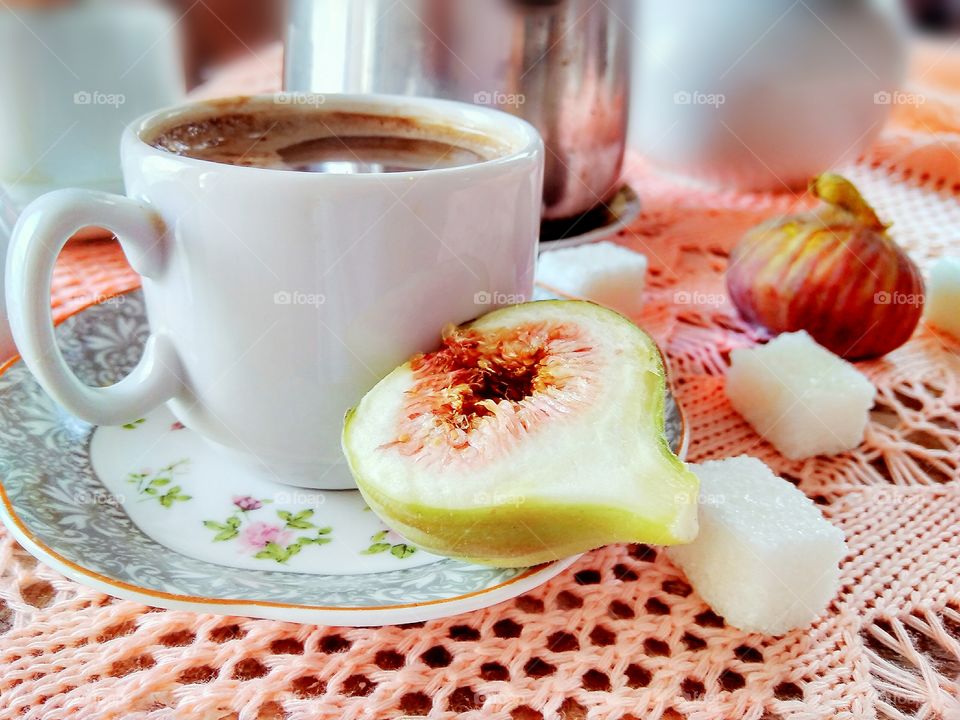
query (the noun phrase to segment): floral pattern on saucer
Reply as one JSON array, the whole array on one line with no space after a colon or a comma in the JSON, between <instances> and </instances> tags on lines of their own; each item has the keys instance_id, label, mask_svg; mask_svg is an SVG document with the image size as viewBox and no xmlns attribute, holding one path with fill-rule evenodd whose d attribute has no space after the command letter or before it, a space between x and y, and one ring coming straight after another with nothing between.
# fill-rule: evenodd
<instances>
[{"instance_id":1,"label":"floral pattern on saucer","mask_svg":"<svg viewBox=\"0 0 960 720\"><path fill-rule=\"evenodd\" d=\"M286 563L292 556L298 554L305 546L329 544L331 540L332 526L317 527L311 520L315 511L309 508L294 513L286 510L276 510L277 521L269 522L262 519L251 519L251 515L273 501L268 498L260 499L247 495L233 498L233 511L224 521L206 520L202 523L206 528L215 532L213 542L234 541L256 559L272 560L279 563Z\"/></svg>"},{"instance_id":2,"label":"floral pattern on saucer","mask_svg":"<svg viewBox=\"0 0 960 720\"><path fill-rule=\"evenodd\" d=\"M147 470L128 473L127 482L135 484L135 491L141 500L155 499L162 507L170 508L175 502L184 502L193 499L190 495L183 494L180 484L167 488L173 481L175 475L182 472L184 467L190 461L183 459L166 466L155 472ZM141 419L136 423L142 423L146 419ZM129 429L127 425L123 425L123 429Z\"/></svg>"},{"instance_id":3,"label":"floral pattern on saucer","mask_svg":"<svg viewBox=\"0 0 960 720\"><path fill-rule=\"evenodd\" d=\"M363 574L437 562L441 559L416 548L392 532L368 509L357 491L324 491L282 485L263 478L177 422L166 408L161 408L127 426L94 428L89 447L92 468L128 516L144 533L171 551L222 566L313 574Z\"/></svg>"},{"instance_id":4,"label":"floral pattern on saucer","mask_svg":"<svg viewBox=\"0 0 960 720\"><path fill-rule=\"evenodd\" d=\"M392 530L386 529L378 532L370 537L371 545L361 553L369 555L385 552L389 552L399 559L403 559L412 555L416 552L417 548L404 540L399 534Z\"/></svg>"}]
</instances>

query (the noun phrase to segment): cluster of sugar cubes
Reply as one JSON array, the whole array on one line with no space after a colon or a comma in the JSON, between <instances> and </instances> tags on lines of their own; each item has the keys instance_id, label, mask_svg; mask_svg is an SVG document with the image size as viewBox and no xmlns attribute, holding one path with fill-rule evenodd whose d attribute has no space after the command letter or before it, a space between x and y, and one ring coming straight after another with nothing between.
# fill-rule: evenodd
<instances>
[{"instance_id":1,"label":"cluster of sugar cubes","mask_svg":"<svg viewBox=\"0 0 960 720\"><path fill-rule=\"evenodd\" d=\"M726 393L734 408L766 439L788 458L801 459L822 454L833 454L854 448L862 442L876 391L871 382L852 365L818 344L804 331L780 335L765 345L747 349L736 349L731 354L731 365L726 374Z\"/></svg>"},{"instance_id":2,"label":"cluster of sugar cubes","mask_svg":"<svg viewBox=\"0 0 960 720\"><path fill-rule=\"evenodd\" d=\"M825 519L815 504L791 483L776 476L764 463L753 457L741 456L689 466L700 480L699 534L691 544L668 547L667 554L686 574L691 583L708 605L734 627L776 636L810 623L823 611L839 589L839 564L847 552L843 533Z\"/></svg>"},{"instance_id":3,"label":"cluster of sugar cubes","mask_svg":"<svg viewBox=\"0 0 960 720\"><path fill-rule=\"evenodd\" d=\"M637 315L643 307L643 295L648 261L644 255L609 241L595 243L543 252L538 258L536 281L546 288L560 294L593 301L629 317Z\"/></svg>"}]
</instances>

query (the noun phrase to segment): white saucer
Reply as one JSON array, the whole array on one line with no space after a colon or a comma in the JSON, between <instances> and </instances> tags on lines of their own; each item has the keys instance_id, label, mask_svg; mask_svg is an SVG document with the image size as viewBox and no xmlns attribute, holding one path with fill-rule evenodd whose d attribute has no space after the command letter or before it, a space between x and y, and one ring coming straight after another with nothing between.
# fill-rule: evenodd
<instances>
[{"instance_id":1,"label":"white saucer","mask_svg":"<svg viewBox=\"0 0 960 720\"><path fill-rule=\"evenodd\" d=\"M413 622L454 615L492 605L532 589L567 568L575 557L523 570L490 568L432 556L386 529L354 491L314 491L268 483L223 456L161 409L126 427L94 427L67 414L49 398L18 359L5 365L0 381L0 517L24 548L68 577L113 595L161 607L331 625L365 626ZM141 293L134 291L77 313L58 326L57 336L69 365L89 384L103 385L118 381L137 360L148 332ZM667 433L676 448L682 446L683 421L671 398Z\"/></svg>"}]
</instances>

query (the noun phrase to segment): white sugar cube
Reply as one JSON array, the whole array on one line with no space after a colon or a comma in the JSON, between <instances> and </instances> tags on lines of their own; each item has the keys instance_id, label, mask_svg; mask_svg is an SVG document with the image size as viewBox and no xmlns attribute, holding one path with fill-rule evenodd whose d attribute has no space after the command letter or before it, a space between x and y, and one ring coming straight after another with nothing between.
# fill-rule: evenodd
<instances>
[{"instance_id":1,"label":"white sugar cube","mask_svg":"<svg viewBox=\"0 0 960 720\"><path fill-rule=\"evenodd\" d=\"M960 339L960 257L942 257L932 266L928 280L925 313L926 319L933 325Z\"/></svg>"},{"instance_id":2,"label":"white sugar cube","mask_svg":"<svg viewBox=\"0 0 960 720\"><path fill-rule=\"evenodd\" d=\"M537 281L550 289L582 299L587 299L615 310L627 316L638 314L642 308L647 264L647 258L643 255L609 241L595 243L544 252L539 257L536 277Z\"/></svg>"},{"instance_id":3,"label":"white sugar cube","mask_svg":"<svg viewBox=\"0 0 960 720\"><path fill-rule=\"evenodd\" d=\"M684 572L704 601L729 624L743 630L778 635L808 624L823 611L839 589L839 563L847 552L843 533L824 518L814 503L792 484L776 476L764 463L753 457L743 456L689 466L700 480L699 534L692 543L668 548L667 554Z\"/></svg>"},{"instance_id":4,"label":"white sugar cube","mask_svg":"<svg viewBox=\"0 0 960 720\"><path fill-rule=\"evenodd\" d=\"M862 440L876 392L871 382L852 365L818 344L804 331L780 335L762 347L733 350L726 378L726 393L734 408L766 439L788 458L801 459L822 454L836 454L856 447Z\"/></svg>"}]
</instances>

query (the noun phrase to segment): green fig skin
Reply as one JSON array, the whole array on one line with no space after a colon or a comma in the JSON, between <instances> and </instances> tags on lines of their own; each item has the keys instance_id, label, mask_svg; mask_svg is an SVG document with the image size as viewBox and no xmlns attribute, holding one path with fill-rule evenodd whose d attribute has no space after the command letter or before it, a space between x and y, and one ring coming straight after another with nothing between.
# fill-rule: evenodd
<instances>
[{"instance_id":1,"label":"green fig skin","mask_svg":"<svg viewBox=\"0 0 960 720\"><path fill-rule=\"evenodd\" d=\"M390 470L381 458L371 463L365 454L382 451L382 446L364 442L363 432L357 430L359 418L384 411L375 388L344 418L343 451L362 495L373 511L406 539L431 553L498 567L523 567L548 562L614 542L638 542L667 545L691 541L696 536L698 480L670 450L664 432L665 371L659 351L649 337L625 318L593 304L577 301L543 301L519 306L526 315L548 314L578 322L597 322L610 326L630 340L616 362L636 365L628 374L634 394L613 411L616 417L587 424L577 447L556 443L529 464L522 455L518 462L501 464L489 492L473 492L458 500L448 487L440 500L431 503L405 496L383 489L389 484L374 475ZM582 492L572 497L550 495L553 481L576 484L579 480L571 475L596 453L598 476L582 478ZM390 373L377 387L389 387L391 397L410 385L411 366L408 362ZM456 471L425 480L458 487ZM617 427L608 453L602 446L602 429ZM505 317L514 308L505 308L464 327ZM513 467L534 469L511 476ZM543 477L529 477L542 471ZM605 476L604 467L613 469ZM482 467L470 471L482 473Z\"/></svg>"},{"instance_id":2,"label":"green fig skin","mask_svg":"<svg viewBox=\"0 0 960 720\"><path fill-rule=\"evenodd\" d=\"M388 501L382 504L369 487L361 491L370 506L378 516L389 518L389 523L410 542L434 554L453 557L469 562L497 567L527 567L556 560L616 542L640 542L656 545L676 545L676 538L651 523L640 523L629 510L598 506L568 507L525 501L482 510L443 511ZM579 528L573 534L570 528Z\"/></svg>"}]
</instances>

